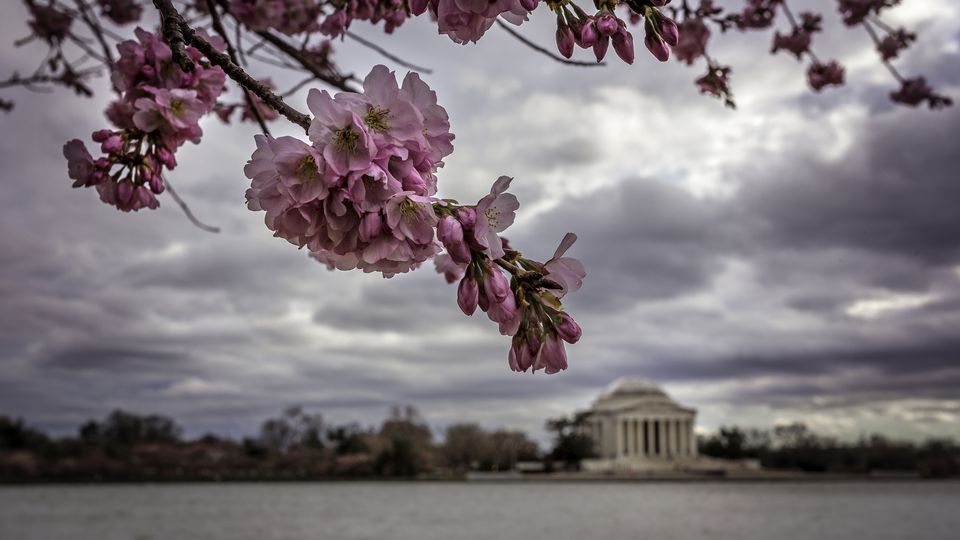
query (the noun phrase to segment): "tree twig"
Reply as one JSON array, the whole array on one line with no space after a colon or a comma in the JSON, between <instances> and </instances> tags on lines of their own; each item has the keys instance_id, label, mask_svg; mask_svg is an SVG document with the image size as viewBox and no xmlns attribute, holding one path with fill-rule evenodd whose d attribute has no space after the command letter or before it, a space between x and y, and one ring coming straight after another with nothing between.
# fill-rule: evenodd
<instances>
[{"instance_id":1,"label":"tree twig","mask_svg":"<svg viewBox=\"0 0 960 540\"><path fill-rule=\"evenodd\" d=\"M557 55L551 51L529 40L525 37L498 18L496 22L499 26L510 34L515 38L531 48L547 56L556 61L564 64L585 67L591 67L604 66L605 62L586 62L567 59Z\"/></svg>"},{"instance_id":2,"label":"tree twig","mask_svg":"<svg viewBox=\"0 0 960 540\"><path fill-rule=\"evenodd\" d=\"M205 224L198 219L192 212L186 203L174 189L172 185L167 178L163 178L166 190L182 210L188 219L193 225L202 230L215 234L220 232L220 228L218 227Z\"/></svg>"}]
</instances>

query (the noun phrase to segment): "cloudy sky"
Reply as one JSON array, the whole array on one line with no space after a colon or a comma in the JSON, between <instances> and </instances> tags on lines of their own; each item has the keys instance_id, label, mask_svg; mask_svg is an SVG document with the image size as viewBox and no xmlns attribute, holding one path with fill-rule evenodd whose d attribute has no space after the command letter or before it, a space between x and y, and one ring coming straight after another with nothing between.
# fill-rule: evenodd
<instances>
[{"instance_id":1,"label":"cloudy sky","mask_svg":"<svg viewBox=\"0 0 960 540\"><path fill-rule=\"evenodd\" d=\"M902 437L960 436L960 109L934 112L892 106L886 97L894 82L878 63L866 34L829 24L815 51L845 64L850 85L819 96L806 90L802 67L789 56L768 56L769 33L714 39L713 56L734 66L737 112L697 93L691 82L704 68L657 63L641 48L635 64L583 69L553 63L494 27L477 46L457 46L422 18L389 35L361 23L354 30L435 72L424 76L450 114L456 148L439 175L441 195L469 202L481 198L497 175L511 175L523 206L508 236L527 255L547 259L564 233L573 230L581 238L570 253L586 262L588 279L567 305L584 329L582 342L569 348L570 370L551 376L512 373L505 362L508 343L484 317L466 318L455 305L455 290L429 267L388 280L358 273L330 272L264 228L261 215L245 210L242 167L252 151L253 125L226 127L208 119L202 145L183 147L172 182L201 218L224 229L218 236L194 229L166 196L159 211L126 215L98 202L93 190L72 190L60 152L63 142L101 128L107 95L87 101L61 91L49 94L3 91L18 107L0 118L0 206L0 414L22 416L35 425L63 433L116 407L175 416L191 433L247 434L286 405L301 404L339 422L376 423L392 404L415 404L435 428L462 421L525 429L541 438L543 419L585 407L610 381L623 376L650 377L681 402L698 408L701 432L732 423L767 427L777 422L804 421L819 431L849 437L874 430ZM909 0L886 17L920 31L920 41L899 64L907 74L924 73L946 94L960 98L960 7L952 0ZM40 49L11 47L25 32L25 9L12 1L0 7L0 77L33 67ZM380 61L404 71L351 41L336 45L341 66L361 74ZM544 9L522 31L537 42L552 44L552 19ZM250 70L290 85L298 78L256 63ZM830 1L813 2L833 17ZM274 132L298 134L278 121ZM305 110L303 91L290 102Z\"/></svg>"}]
</instances>

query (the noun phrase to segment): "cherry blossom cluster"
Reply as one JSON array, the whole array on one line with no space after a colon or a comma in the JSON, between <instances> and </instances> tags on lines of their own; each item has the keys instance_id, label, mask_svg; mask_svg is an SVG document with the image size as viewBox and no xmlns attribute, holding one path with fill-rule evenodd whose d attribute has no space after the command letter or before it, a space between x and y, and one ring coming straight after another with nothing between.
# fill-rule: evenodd
<instances>
[{"instance_id":1,"label":"cherry blossom cluster","mask_svg":"<svg viewBox=\"0 0 960 540\"><path fill-rule=\"evenodd\" d=\"M714 24L722 31L733 29L744 31L768 29L774 26L781 14L789 25L789 32L774 31L771 53L784 51L801 60L806 56L811 60L806 72L808 84L816 92L845 83L845 69L835 60L821 61L812 50L813 35L822 31L822 15L806 11L794 16L786 0L746 0L743 8L738 12L726 13L711 0L700 0L698 7L692 7L692 1L684 0L680 6L672 8L675 17L681 18L679 43L673 48L678 60L690 65L702 56L707 62L707 73L695 81L701 92L721 98L732 108L733 101L729 86L730 67L717 64L707 53L707 44L711 36L708 24ZM878 15L885 9L899 4L901 0L837 0L838 12L846 26L863 26L875 43L880 58L901 84L901 89L891 92L891 99L895 102L913 106L926 102L932 109L951 105L951 99L934 92L923 77L910 79L902 76L889 62L916 40L916 35L902 28L891 28L878 19ZM877 29L887 34L880 38Z\"/></svg>"},{"instance_id":2,"label":"cherry blossom cluster","mask_svg":"<svg viewBox=\"0 0 960 540\"><path fill-rule=\"evenodd\" d=\"M539 0L409 0L409 7L412 15L418 16L428 11L437 21L440 34L446 35L456 43L464 44L478 41L499 17L512 24L519 25L527 20L529 13L537 7Z\"/></svg>"},{"instance_id":3,"label":"cherry blossom cluster","mask_svg":"<svg viewBox=\"0 0 960 540\"><path fill-rule=\"evenodd\" d=\"M229 10L240 21L250 29L256 31L275 29L287 35L316 32L319 28L318 18L323 14L322 8L323 0L229 0Z\"/></svg>"},{"instance_id":4,"label":"cherry blossom cluster","mask_svg":"<svg viewBox=\"0 0 960 540\"><path fill-rule=\"evenodd\" d=\"M60 45L68 36L73 22L72 15L52 4L45 5L32 0L25 0L25 4L29 11L31 19L27 22L32 32L32 36L43 40L52 46ZM18 44L26 43L26 40L21 40Z\"/></svg>"},{"instance_id":5,"label":"cherry blossom cluster","mask_svg":"<svg viewBox=\"0 0 960 540\"><path fill-rule=\"evenodd\" d=\"M123 25L139 21L142 15L143 9L138 0L96 0L100 7L101 15L116 24Z\"/></svg>"},{"instance_id":6,"label":"cherry blossom cluster","mask_svg":"<svg viewBox=\"0 0 960 540\"><path fill-rule=\"evenodd\" d=\"M333 10L326 15L320 27L321 32L331 37L343 36L354 20L366 21L372 24L384 23L384 32L390 34L405 21L408 16L403 0L330 0L325 6Z\"/></svg>"},{"instance_id":7,"label":"cherry blossom cluster","mask_svg":"<svg viewBox=\"0 0 960 540\"><path fill-rule=\"evenodd\" d=\"M437 221L431 197L437 193L435 173L453 148L447 113L437 102L435 93L414 73L408 73L401 85L386 67L378 64L364 80L363 93L342 92L332 96L325 91L310 90L307 103L314 117L308 132L310 144L293 137L256 136L257 149L244 170L252 185L247 192L248 207L264 211L267 228L295 245L308 248L314 258L340 270L359 268L367 272L381 272L387 277L413 269L440 251L433 232Z\"/></svg>"},{"instance_id":8,"label":"cherry blossom cluster","mask_svg":"<svg viewBox=\"0 0 960 540\"><path fill-rule=\"evenodd\" d=\"M214 108L217 98L224 89L225 73L218 67L206 67L200 63L202 56L194 47L185 51L196 64L191 72L185 72L174 62L171 49L160 37L138 27L134 32L138 40L127 40L117 45L120 56L113 68L112 81L121 96L107 107L106 115L116 128L95 131L91 139L101 145L102 156L94 160L81 140L73 139L63 146L70 178L75 181L72 187L96 187L102 201L124 211L159 207L155 196L164 191L163 169L171 170L176 167L175 151L186 142L199 143L202 134L199 119ZM214 44L218 40L207 38Z\"/></svg>"},{"instance_id":9,"label":"cherry blossom cluster","mask_svg":"<svg viewBox=\"0 0 960 540\"><path fill-rule=\"evenodd\" d=\"M402 0L229 0L227 6L230 13L251 30L258 31L273 29L290 36L320 32L331 37L343 36L354 20L367 21L374 25L383 21L385 33L391 33L409 17ZM197 5L199 11L206 12L206 5ZM205 4L205 0L198 3Z\"/></svg>"},{"instance_id":10,"label":"cherry blossom cluster","mask_svg":"<svg viewBox=\"0 0 960 540\"><path fill-rule=\"evenodd\" d=\"M628 64L633 64L635 54L633 36L627 27L627 23L614 12L618 6L624 6L627 12L629 23L635 25L643 23L645 35L644 44L650 53L660 61L668 61L671 47L678 45L680 37L677 23L658 9L668 4L670 0L628 0L624 2L614 1L597 2L597 11L591 16L573 2L550 4L557 15L557 26L556 39L558 49L563 56L571 58L575 45L585 49L591 47L598 63L603 60L611 43L621 60Z\"/></svg>"},{"instance_id":11,"label":"cherry blossom cluster","mask_svg":"<svg viewBox=\"0 0 960 540\"><path fill-rule=\"evenodd\" d=\"M525 258L510 247L509 242L498 235L513 223L519 203L514 195L506 192L513 179L504 176L497 180L489 193L474 206L461 206L445 201L436 208L440 217L436 235L447 251L435 258L436 267L450 283L459 280L457 299L460 309L470 317L478 307L494 322L498 324L501 334L512 336L512 343L508 358L511 369L520 372L544 370L548 375L568 368L564 342L572 344L579 340L581 331L574 319L562 309L561 300L566 294L579 289L586 274L581 261L564 255L577 238L571 232L566 235L552 258L544 263Z\"/></svg>"}]
</instances>

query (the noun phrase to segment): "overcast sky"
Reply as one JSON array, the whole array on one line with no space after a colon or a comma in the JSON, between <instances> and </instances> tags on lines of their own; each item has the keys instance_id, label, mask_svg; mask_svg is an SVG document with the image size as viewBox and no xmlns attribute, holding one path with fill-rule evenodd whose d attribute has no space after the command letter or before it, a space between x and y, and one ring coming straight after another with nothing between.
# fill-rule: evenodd
<instances>
[{"instance_id":1,"label":"overcast sky","mask_svg":"<svg viewBox=\"0 0 960 540\"><path fill-rule=\"evenodd\" d=\"M328 271L263 227L262 215L245 209L243 165L253 150L253 125L225 127L207 118L202 145L182 148L171 181L202 219L224 228L217 236L193 228L167 196L159 210L125 215L99 202L94 191L71 189L60 147L106 125L102 112L109 94L88 101L61 90L50 94L3 91L18 107L0 118L0 206L0 414L25 417L31 424L63 433L116 407L175 416L192 435L208 431L232 435L252 433L265 417L299 403L337 422L377 423L393 404L414 404L436 429L458 421L524 429L541 438L544 419L583 408L611 381L622 376L650 377L683 404L696 407L701 432L732 423L762 427L802 420L821 432L850 437L873 431L914 438L960 434L960 109L936 112L892 106L886 96L895 84L878 62L865 33L836 26L831 1L819 0L830 21L814 50L847 66L848 86L816 96L806 89L802 66L788 55L768 56L770 33L722 36L711 42L713 56L733 65L737 112L698 94L691 81L705 68L656 63L640 46L633 67L612 59L606 68L572 68L548 60L494 27L478 45L456 46L424 18L408 22L391 37L361 22L354 30L435 73L424 76L450 114L456 149L439 174L441 195L473 203L501 173L512 176L522 207L507 236L524 253L545 260L567 230L580 236L570 254L584 260L589 277L566 304L585 331L580 343L568 348L570 370L551 376L512 373L505 360L509 343L485 317L465 318L456 306L455 293L431 267L387 280L372 275ZM907 74L924 73L946 94L960 98L960 7L954 0L907 0L885 18L920 31L919 43L898 64ZM0 76L31 69L42 49L11 45L26 32L24 7L8 1L0 8ZM403 70L350 41L336 45L341 67L362 74L376 62ZM553 18L542 8L522 30L527 36L552 48ZM256 64L250 70L287 85L299 79ZM273 131L297 135L296 129L277 121ZM305 111L305 90L290 101Z\"/></svg>"}]
</instances>

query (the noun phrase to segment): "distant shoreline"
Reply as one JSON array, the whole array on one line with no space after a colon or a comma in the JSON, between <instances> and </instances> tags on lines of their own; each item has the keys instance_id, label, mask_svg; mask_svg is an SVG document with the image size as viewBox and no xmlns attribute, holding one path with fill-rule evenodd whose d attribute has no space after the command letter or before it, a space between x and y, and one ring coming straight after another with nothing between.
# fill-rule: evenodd
<instances>
[{"instance_id":1,"label":"distant shoreline","mask_svg":"<svg viewBox=\"0 0 960 540\"><path fill-rule=\"evenodd\" d=\"M614 474L564 473L513 475L493 473L477 474L466 477L340 477L248 479L239 478L203 479L119 479L101 480L81 479L71 480L61 479L18 481L0 480L0 487L61 485L65 486L102 485L233 484L360 483L457 483L474 484L497 483L706 483L924 483L960 482L960 478L928 478L917 475L903 474L860 475L820 473L767 472L763 471L750 474L718 475L688 474Z\"/></svg>"}]
</instances>

